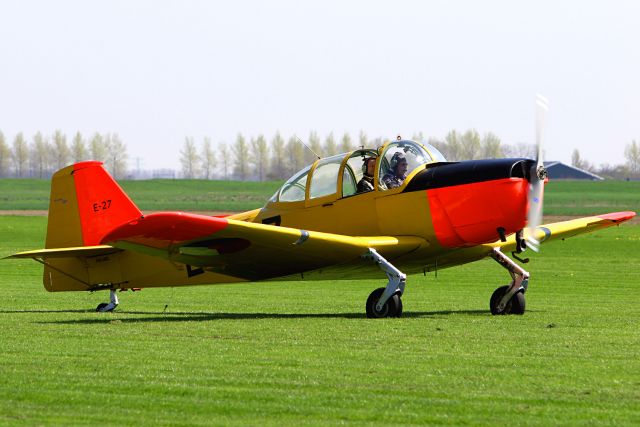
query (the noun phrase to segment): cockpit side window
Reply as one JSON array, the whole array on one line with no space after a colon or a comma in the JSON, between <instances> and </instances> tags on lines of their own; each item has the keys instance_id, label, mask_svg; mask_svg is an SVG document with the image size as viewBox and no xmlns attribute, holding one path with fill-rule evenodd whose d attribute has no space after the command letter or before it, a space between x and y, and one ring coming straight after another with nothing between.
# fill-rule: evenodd
<instances>
[{"instance_id":1,"label":"cockpit side window","mask_svg":"<svg viewBox=\"0 0 640 427\"><path fill-rule=\"evenodd\" d=\"M313 173L311 179L309 197L312 199L330 195L336 193L337 189L338 176L340 168L340 165L344 156L342 155L338 155L320 160Z\"/></svg>"},{"instance_id":2,"label":"cockpit side window","mask_svg":"<svg viewBox=\"0 0 640 427\"><path fill-rule=\"evenodd\" d=\"M279 202L286 202L305 201L305 196L306 184L307 178L311 165L305 168L289 179L282 187L279 194Z\"/></svg>"},{"instance_id":3,"label":"cockpit side window","mask_svg":"<svg viewBox=\"0 0 640 427\"><path fill-rule=\"evenodd\" d=\"M343 180L343 197L351 196L358 193L362 193L370 191L374 189L373 181L373 177L375 169L375 163L378 153L374 150L359 150L354 152L346 162ZM367 169L367 163L372 162L369 167L374 169ZM369 186L364 180L370 182ZM348 172L349 178L346 177ZM369 174L365 173L369 170Z\"/></svg>"},{"instance_id":4,"label":"cockpit side window","mask_svg":"<svg viewBox=\"0 0 640 427\"><path fill-rule=\"evenodd\" d=\"M343 172L342 196L345 197L356 194L357 191L355 175L351 167L347 163Z\"/></svg>"}]
</instances>

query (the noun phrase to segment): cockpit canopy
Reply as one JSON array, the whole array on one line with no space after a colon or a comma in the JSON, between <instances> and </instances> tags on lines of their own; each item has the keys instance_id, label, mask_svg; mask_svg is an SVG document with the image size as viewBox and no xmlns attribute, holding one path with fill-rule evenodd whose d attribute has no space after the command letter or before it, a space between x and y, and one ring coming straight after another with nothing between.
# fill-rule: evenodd
<instances>
[{"instance_id":1,"label":"cockpit canopy","mask_svg":"<svg viewBox=\"0 0 640 427\"><path fill-rule=\"evenodd\" d=\"M395 173L398 158L407 163L406 173L397 179L401 183L415 171L422 168L427 164L446 161L443 155L434 147L429 144L422 144L408 140L399 140L385 144L377 150L373 149L362 149L325 158L320 159L296 173L275 193L269 202L297 202L336 199L353 196L371 191L385 191L390 189L383 181L385 175ZM367 163L371 157L375 160L374 176L367 175ZM370 185L358 185L363 179L370 181Z\"/></svg>"}]
</instances>

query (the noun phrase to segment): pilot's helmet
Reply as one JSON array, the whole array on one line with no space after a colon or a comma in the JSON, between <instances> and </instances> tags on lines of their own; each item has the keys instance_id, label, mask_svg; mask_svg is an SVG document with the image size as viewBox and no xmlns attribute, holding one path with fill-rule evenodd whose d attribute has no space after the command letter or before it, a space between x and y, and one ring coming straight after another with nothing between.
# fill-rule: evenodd
<instances>
[{"instance_id":1,"label":"pilot's helmet","mask_svg":"<svg viewBox=\"0 0 640 427\"><path fill-rule=\"evenodd\" d=\"M405 154L401 152L395 152L390 161L390 167L394 172L398 164L402 161L407 162L407 160Z\"/></svg>"}]
</instances>

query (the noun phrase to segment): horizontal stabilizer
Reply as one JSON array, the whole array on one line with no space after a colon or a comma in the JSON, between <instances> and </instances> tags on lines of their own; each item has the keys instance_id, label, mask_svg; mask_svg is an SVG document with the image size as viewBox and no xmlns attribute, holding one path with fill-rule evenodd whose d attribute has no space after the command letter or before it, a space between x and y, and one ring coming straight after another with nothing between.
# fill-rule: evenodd
<instances>
[{"instance_id":1,"label":"horizontal stabilizer","mask_svg":"<svg viewBox=\"0 0 640 427\"><path fill-rule=\"evenodd\" d=\"M89 257L113 254L122 250L106 245L100 245L98 246L77 247L48 249L43 249L31 251L27 251L14 254L4 258L5 259L30 258L35 259L62 258Z\"/></svg>"}]
</instances>

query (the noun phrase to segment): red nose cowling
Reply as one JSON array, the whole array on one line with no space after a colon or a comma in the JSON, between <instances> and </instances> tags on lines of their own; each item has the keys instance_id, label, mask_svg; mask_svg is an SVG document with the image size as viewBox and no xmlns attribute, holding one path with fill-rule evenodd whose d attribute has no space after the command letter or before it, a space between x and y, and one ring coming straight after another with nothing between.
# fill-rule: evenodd
<instances>
[{"instance_id":1,"label":"red nose cowling","mask_svg":"<svg viewBox=\"0 0 640 427\"><path fill-rule=\"evenodd\" d=\"M408 191L426 190L433 225L437 239L441 246L451 248L473 246L498 240L503 235L508 235L522 229L525 225L528 205L529 173L532 161L525 159L495 159L442 164L429 168L414 178L408 187Z\"/></svg>"}]
</instances>

